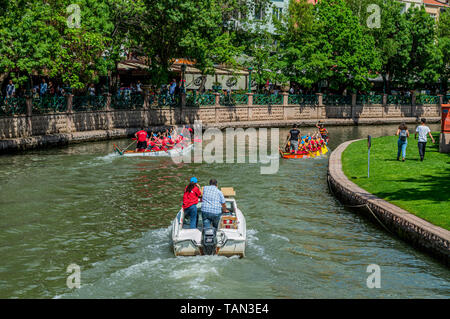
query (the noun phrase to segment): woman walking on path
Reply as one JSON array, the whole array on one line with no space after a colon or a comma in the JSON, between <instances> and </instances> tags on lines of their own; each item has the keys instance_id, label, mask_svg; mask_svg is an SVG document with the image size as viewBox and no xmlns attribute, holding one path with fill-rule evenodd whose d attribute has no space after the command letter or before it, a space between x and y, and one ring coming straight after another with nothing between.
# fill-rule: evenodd
<instances>
[{"instance_id":1,"label":"woman walking on path","mask_svg":"<svg viewBox=\"0 0 450 319\"><path fill-rule=\"evenodd\" d=\"M406 148L408 143L407 140L410 134L405 123L402 123L399 127L397 131L396 135L399 136L398 143L398 147L397 160L399 160L400 156L401 153L402 155L402 161L405 161L406 155Z\"/></svg>"}]
</instances>

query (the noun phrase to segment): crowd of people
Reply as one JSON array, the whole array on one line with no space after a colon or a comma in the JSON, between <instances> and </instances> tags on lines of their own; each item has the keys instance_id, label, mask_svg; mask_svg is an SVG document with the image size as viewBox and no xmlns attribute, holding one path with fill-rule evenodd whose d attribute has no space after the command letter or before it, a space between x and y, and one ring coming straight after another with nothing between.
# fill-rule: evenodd
<instances>
[{"instance_id":1,"label":"crowd of people","mask_svg":"<svg viewBox=\"0 0 450 319\"><path fill-rule=\"evenodd\" d=\"M434 144L435 142L430 129L426 124L426 119L422 117L420 125L416 127L414 138L417 139L418 135L418 148L420 159L420 161L424 161L426 149L427 140L428 142L428 135ZM397 143L398 146L397 159L399 161L401 155L403 163L406 159L406 150L408 143L408 138L410 137L410 133L405 123L403 123L397 128L396 136L399 136Z\"/></svg>"},{"instance_id":2,"label":"crowd of people","mask_svg":"<svg viewBox=\"0 0 450 319\"><path fill-rule=\"evenodd\" d=\"M137 141L136 152L155 151L167 151L181 145L183 147L187 146L192 141L193 133L193 128L186 126L184 126L179 133L178 129L175 127L171 128L164 131L154 132L152 131L148 133L146 130L141 130L135 133L135 138Z\"/></svg>"},{"instance_id":3,"label":"crowd of people","mask_svg":"<svg viewBox=\"0 0 450 319\"><path fill-rule=\"evenodd\" d=\"M303 136L302 136L300 131L295 124L288 134L287 142L285 148L285 152L288 152L292 154L305 155L316 152L320 150L327 145L328 141L328 131L320 121L316 125L318 131L312 134L309 133Z\"/></svg>"}]
</instances>

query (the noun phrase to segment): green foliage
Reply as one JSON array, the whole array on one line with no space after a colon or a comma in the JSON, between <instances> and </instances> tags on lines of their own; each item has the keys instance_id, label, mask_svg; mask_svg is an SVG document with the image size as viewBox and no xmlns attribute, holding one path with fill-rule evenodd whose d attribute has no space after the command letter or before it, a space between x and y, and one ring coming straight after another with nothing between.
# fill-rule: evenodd
<instances>
[{"instance_id":1,"label":"green foliage","mask_svg":"<svg viewBox=\"0 0 450 319\"><path fill-rule=\"evenodd\" d=\"M424 87L441 79L445 82L449 79L450 11L442 13L438 27L423 9L413 9L401 14L401 4L395 1L375 0L323 0L314 6L303 0L291 0L288 12L279 20L272 20L277 29L273 35L267 31L267 24L273 17L269 14L257 21L251 19L254 12L260 10L270 11L270 0L133 0L50 0L42 1L20 0L0 1L2 9L0 13L0 83L10 75L19 87L28 80L31 74L56 78L77 90L83 90L88 83L98 82L101 76L117 75L117 65L129 52L148 57L152 84L167 83L171 64L177 58L187 58L196 62L196 66L204 75L214 73L214 64L223 64L234 69L251 66L254 70L254 80L261 85L269 78L273 83L284 84L292 80L306 87L317 89L318 83L326 79L330 88L337 90L366 90L370 88L369 78L381 73L389 91L390 83L412 87ZM371 13L366 8L371 4L380 5L381 13L381 28L368 28L367 21ZM80 6L81 24L79 28L68 27L68 5Z\"/></svg>"},{"instance_id":2,"label":"green foliage","mask_svg":"<svg viewBox=\"0 0 450 319\"><path fill-rule=\"evenodd\" d=\"M445 12L441 13L439 20L437 32L438 40L438 45L442 55L442 62L440 70L440 77L444 83L445 87L448 88L448 80L450 77L450 10L446 10Z\"/></svg>"},{"instance_id":3,"label":"green foliage","mask_svg":"<svg viewBox=\"0 0 450 319\"><path fill-rule=\"evenodd\" d=\"M0 73L8 73L14 70L13 76L15 81L21 83L25 82L30 74L44 75L59 78L65 83L76 89L81 89L88 83L98 81L99 76L108 74L108 70L113 70L120 59L120 52L129 41L126 35L128 31L120 27L128 21L129 14L141 5L140 1L106 0L101 1L91 0L28 1L12 0L7 3L7 7L0 22ZM69 27L68 22L71 13L67 11L67 7L73 3L80 7L81 24L79 28Z\"/></svg>"},{"instance_id":4,"label":"green foliage","mask_svg":"<svg viewBox=\"0 0 450 319\"><path fill-rule=\"evenodd\" d=\"M291 0L289 8L289 16L285 19L288 25L279 31L283 32L282 38L286 48L286 54L287 64L292 66L291 80L295 81L305 86L310 87L322 80L328 80L330 88L342 91L347 88L352 90L369 88L369 78L382 66L374 49L374 40L372 36L366 33L352 12L343 0L323 0L314 7L303 0Z\"/></svg>"}]
</instances>

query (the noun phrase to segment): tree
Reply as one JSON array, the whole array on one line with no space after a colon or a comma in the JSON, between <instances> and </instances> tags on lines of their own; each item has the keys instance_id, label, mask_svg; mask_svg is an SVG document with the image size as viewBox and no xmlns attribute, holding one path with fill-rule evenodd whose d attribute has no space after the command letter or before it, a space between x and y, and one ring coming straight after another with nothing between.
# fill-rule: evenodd
<instances>
[{"instance_id":1,"label":"tree","mask_svg":"<svg viewBox=\"0 0 450 319\"><path fill-rule=\"evenodd\" d=\"M327 80L330 88L342 92L346 89L355 90L363 90L368 89L370 84L368 79L375 76L381 65L374 48L374 40L372 36L365 33L357 18L343 0L323 0L313 7L304 0L291 0L289 8L289 15L285 19L287 25L284 29L283 39L286 52L287 64L292 66L293 70L291 79L307 87L315 86L322 80Z\"/></svg>"},{"instance_id":2,"label":"tree","mask_svg":"<svg viewBox=\"0 0 450 319\"><path fill-rule=\"evenodd\" d=\"M429 87L434 84L439 80L439 74L438 70L442 60L441 53L436 45L437 41L435 21L425 10L423 6L421 9L416 8L408 10L405 15L408 23L408 29L411 36L411 49L409 53L410 58L405 68L399 77L401 81L410 87L417 88Z\"/></svg>"},{"instance_id":3,"label":"tree","mask_svg":"<svg viewBox=\"0 0 450 319\"><path fill-rule=\"evenodd\" d=\"M69 23L71 12L67 12L67 8L72 4L70 0L34 1L13 0L8 2L0 20L0 74L11 74L16 82L23 83L33 74L58 78L63 82L75 89L83 89L88 82L97 82L100 76L108 74L108 70L113 69L121 57L119 51L123 50L131 38L126 36L129 30L120 33L118 26L128 21L126 13L132 11L141 1L109 0L98 1L94 0L78 0L76 4L80 10L81 24L73 26ZM116 24L113 18L122 15L122 22ZM76 9L72 14L77 14Z\"/></svg>"},{"instance_id":4,"label":"tree","mask_svg":"<svg viewBox=\"0 0 450 319\"><path fill-rule=\"evenodd\" d=\"M438 40L438 46L442 56L442 61L441 65L439 69L439 73L444 92L448 91L448 80L450 77L450 10L447 10L440 14L437 32Z\"/></svg>"},{"instance_id":5,"label":"tree","mask_svg":"<svg viewBox=\"0 0 450 319\"><path fill-rule=\"evenodd\" d=\"M380 73L383 79L385 91L389 94L391 90L391 82L396 78L398 74L404 74L410 59L410 54L412 42L409 26L406 15L402 13L402 6L405 5L395 1L377 1L376 3L379 7L381 11L379 27L371 27L366 23L368 18L367 7L370 3L368 2L358 10L365 14L361 14L361 22L367 32L373 36L375 43L375 49L381 62Z\"/></svg>"}]
</instances>

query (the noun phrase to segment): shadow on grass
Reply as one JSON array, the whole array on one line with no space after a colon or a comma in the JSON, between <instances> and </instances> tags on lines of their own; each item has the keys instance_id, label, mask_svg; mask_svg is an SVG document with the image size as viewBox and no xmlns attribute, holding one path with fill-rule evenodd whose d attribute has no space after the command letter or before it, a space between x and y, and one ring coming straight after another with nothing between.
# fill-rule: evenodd
<instances>
[{"instance_id":1,"label":"shadow on grass","mask_svg":"<svg viewBox=\"0 0 450 319\"><path fill-rule=\"evenodd\" d=\"M430 174L421 175L416 178L410 178L391 180L393 182L402 182L410 184L411 188L400 188L396 191L384 192L374 192L373 194L382 198L387 198L390 200L415 201L426 200L436 202L441 202L450 201L450 168L446 168L440 175L428 175ZM449 166L450 162L447 163Z\"/></svg>"}]
</instances>

